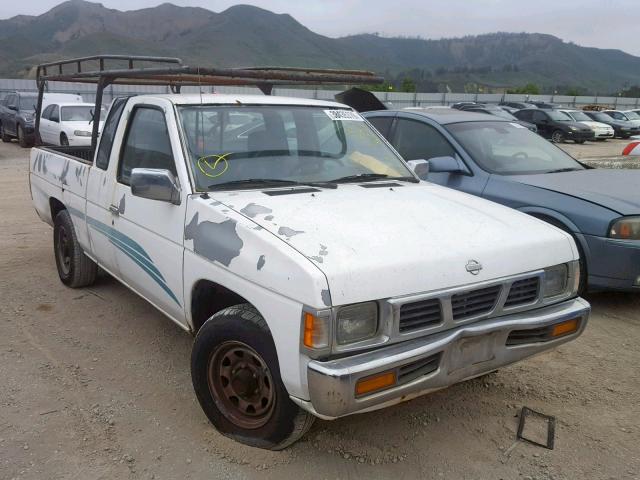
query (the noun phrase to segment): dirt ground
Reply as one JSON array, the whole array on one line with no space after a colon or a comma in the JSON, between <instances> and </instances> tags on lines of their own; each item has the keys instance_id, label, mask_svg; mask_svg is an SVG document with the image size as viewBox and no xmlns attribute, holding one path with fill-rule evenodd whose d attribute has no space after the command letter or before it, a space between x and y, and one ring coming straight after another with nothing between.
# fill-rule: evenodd
<instances>
[{"instance_id":1,"label":"dirt ground","mask_svg":"<svg viewBox=\"0 0 640 480\"><path fill-rule=\"evenodd\" d=\"M640 295L600 294L587 297L594 307L591 322L583 337L554 351L475 380L381 411L329 422L317 421L305 438L284 452L268 452L239 445L218 434L208 423L195 398L188 371L192 338L112 278L104 277L90 289L74 290L62 286L57 277L52 250L52 230L38 219L31 206L27 179L28 152L13 144L0 147L0 479L285 479L405 478L466 479L640 479ZM555 450L550 450L516 441L517 416L522 405L557 417Z\"/></svg>"}]
</instances>

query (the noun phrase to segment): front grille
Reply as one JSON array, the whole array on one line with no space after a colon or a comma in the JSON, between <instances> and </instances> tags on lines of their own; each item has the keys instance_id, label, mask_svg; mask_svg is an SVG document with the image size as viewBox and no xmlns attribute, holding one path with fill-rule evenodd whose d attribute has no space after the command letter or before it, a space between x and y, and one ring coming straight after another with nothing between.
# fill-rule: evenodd
<instances>
[{"instance_id":1,"label":"front grille","mask_svg":"<svg viewBox=\"0 0 640 480\"><path fill-rule=\"evenodd\" d=\"M501 290L502 285L495 285L489 287L453 295L451 299L453 320L457 321L489 313L495 306Z\"/></svg>"},{"instance_id":2,"label":"front grille","mask_svg":"<svg viewBox=\"0 0 640 480\"><path fill-rule=\"evenodd\" d=\"M437 370L440 363L441 353L437 353L426 358L404 365L398 369L397 378L398 384L410 382L415 379L429 374Z\"/></svg>"},{"instance_id":3,"label":"front grille","mask_svg":"<svg viewBox=\"0 0 640 480\"><path fill-rule=\"evenodd\" d=\"M427 300L419 301L402 305L400 309L399 330L401 333L439 324L442 318L442 312L440 300L436 298Z\"/></svg>"},{"instance_id":4,"label":"front grille","mask_svg":"<svg viewBox=\"0 0 640 480\"><path fill-rule=\"evenodd\" d=\"M506 307L510 307L532 303L538 298L539 284L539 277L533 277L514 282L510 289L508 297L504 305Z\"/></svg>"}]
</instances>

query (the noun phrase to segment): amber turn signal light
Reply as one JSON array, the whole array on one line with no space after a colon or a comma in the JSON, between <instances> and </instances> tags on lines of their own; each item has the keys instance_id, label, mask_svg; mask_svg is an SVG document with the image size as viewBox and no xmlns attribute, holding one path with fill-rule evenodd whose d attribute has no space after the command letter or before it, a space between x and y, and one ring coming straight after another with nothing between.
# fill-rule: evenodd
<instances>
[{"instance_id":1,"label":"amber turn signal light","mask_svg":"<svg viewBox=\"0 0 640 480\"><path fill-rule=\"evenodd\" d=\"M394 371L389 372L385 372L364 378L358 381L355 388L355 392L356 396L360 396L376 392L390 387L396 384L396 375Z\"/></svg>"},{"instance_id":2,"label":"amber turn signal light","mask_svg":"<svg viewBox=\"0 0 640 480\"><path fill-rule=\"evenodd\" d=\"M551 334L553 338L569 334L577 331L579 324L579 319L574 319L570 320L554 325Z\"/></svg>"}]
</instances>

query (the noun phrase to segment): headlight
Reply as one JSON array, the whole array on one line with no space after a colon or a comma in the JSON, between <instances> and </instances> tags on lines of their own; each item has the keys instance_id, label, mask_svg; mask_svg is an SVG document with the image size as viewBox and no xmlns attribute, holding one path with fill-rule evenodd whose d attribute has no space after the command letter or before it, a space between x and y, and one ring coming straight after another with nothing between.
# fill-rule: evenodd
<instances>
[{"instance_id":1,"label":"headlight","mask_svg":"<svg viewBox=\"0 0 640 480\"><path fill-rule=\"evenodd\" d=\"M561 294L565 292L567 287L568 273L568 268L566 264L561 264L551 267L545 268L544 283L544 298L553 297Z\"/></svg>"},{"instance_id":2,"label":"headlight","mask_svg":"<svg viewBox=\"0 0 640 480\"><path fill-rule=\"evenodd\" d=\"M83 131L78 130L74 131L74 133L75 136L85 137L89 137L93 134L92 133L88 131Z\"/></svg>"},{"instance_id":3,"label":"headlight","mask_svg":"<svg viewBox=\"0 0 640 480\"><path fill-rule=\"evenodd\" d=\"M353 343L371 338L376 334L378 327L378 306L374 301L360 304L343 307L338 310L336 321L336 339L338 344L343 345Z\"/></svg>"},{"instance_id":4,"label":"headlight","mask_svg":"<svg viewBox=\"0 0 640 480\"><path fill-rule=\"evenodd\" d=\"M612 224L609 233L609 237L618 239L635 240L640 239L640 217L628 217L619 219Z\"/></svg>"},{"instance_id":5,"label":"headlight","mask_svg":"<svg viewBox=\"0 0 640 480\"><path fill-rule=\"evenodd\" d=\"M26 122L32 122L34 119L34 114L28 113L23 115Z\"/></svg>"},{"instance_id":6,"label":"headlight","mask_svg":"<svg viewBox=\"0 0 640 480\"><path fill-rule=\"evenodd\" d=\"M578 131L578 128L571 126L569 126L569 130L572 131Z\"/></svg>"}]
</instances>

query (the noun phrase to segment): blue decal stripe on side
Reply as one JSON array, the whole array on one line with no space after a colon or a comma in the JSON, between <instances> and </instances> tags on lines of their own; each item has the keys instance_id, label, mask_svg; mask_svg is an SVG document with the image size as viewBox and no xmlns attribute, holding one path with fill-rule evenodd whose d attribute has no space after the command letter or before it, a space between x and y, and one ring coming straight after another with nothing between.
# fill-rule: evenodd
<instances>
[{"instance_id":1,"label":"blue decal stripe on side","mask_svg":"<svg viewBox=\"0 0 640 480\"><path fill-rule=\"evenodd\" d=\"M118 231L88 216L76 209L70 208L69 212L74 215L82 218L86 218L87 223L97 231L107 237L112 244L127 256L152 278L167 294L177 305L181 305L179 300L166 283L166 281L161 273L157 268L146 251L134 240Z\"/></svg>"}]
</instances>

